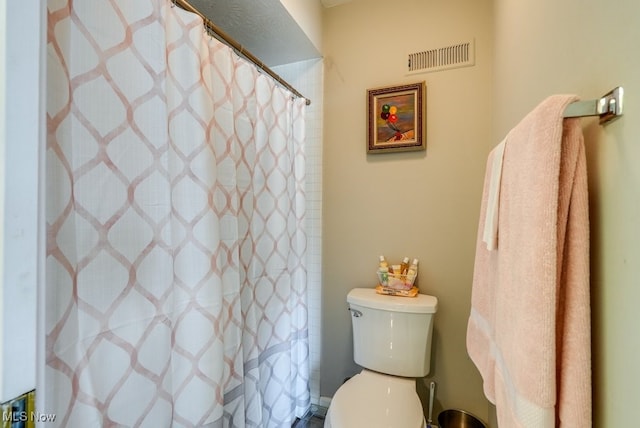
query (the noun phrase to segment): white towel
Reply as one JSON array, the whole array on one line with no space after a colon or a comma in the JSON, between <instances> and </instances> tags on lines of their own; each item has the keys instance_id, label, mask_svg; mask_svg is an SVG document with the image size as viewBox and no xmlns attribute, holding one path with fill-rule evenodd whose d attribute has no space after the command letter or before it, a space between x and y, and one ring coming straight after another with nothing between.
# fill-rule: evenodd
<instances>
[{"instance_id":1,"label":"white towel","mask_svg":"<svg viewBox=\"0 0 640 428\"><path fill-rule=\"evenodd\" d=\"M490 154L492 159L490 180L485 226L484 224L483 240L486 244L488 251L496 250L498 241L499 205L500 186L506 138L494 148Z\"/></svg>"}]
</instances>

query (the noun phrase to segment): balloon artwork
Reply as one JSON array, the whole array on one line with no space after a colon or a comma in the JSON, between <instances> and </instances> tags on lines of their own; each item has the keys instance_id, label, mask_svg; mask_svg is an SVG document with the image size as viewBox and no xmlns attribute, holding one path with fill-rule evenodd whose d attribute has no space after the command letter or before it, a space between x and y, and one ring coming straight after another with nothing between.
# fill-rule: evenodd
<instances>
[{"instance_id":1,"label":"balloon artwork","mask_svg":"<svg viewBox=\"0 0 640 428\"><path fill-rule=\"evenodd\" d=\"M394 138L396 141L401 140L403 135L399 128L395 125L398 120L397 111L397 107L389 104L383 104L380 115L381 119L385 120L388 127L395 131Z\"/></svg>"}]
</instances>

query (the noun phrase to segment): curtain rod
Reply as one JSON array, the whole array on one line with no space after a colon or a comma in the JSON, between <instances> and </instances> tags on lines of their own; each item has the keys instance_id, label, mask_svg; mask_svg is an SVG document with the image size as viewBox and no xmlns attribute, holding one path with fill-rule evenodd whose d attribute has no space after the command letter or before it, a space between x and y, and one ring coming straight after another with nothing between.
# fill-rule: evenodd
<instances>
[{"instance_id":1,"label":"curtain rod","mask_svg":"<svg viewBox=\"0 0 640 428\"><path fill-rule=\"evenodd\" d=\"M278 75L260 60L247 50L229 35L217 26L186 0L172 0L173 5L177 5L187 11L194 13L202 18L205 26L225 43L233 48L237 53L250 61L295 95L306 100L306 105L310 105L311 101L302 95L285 80Z\"/></svg>"}]
</instances>

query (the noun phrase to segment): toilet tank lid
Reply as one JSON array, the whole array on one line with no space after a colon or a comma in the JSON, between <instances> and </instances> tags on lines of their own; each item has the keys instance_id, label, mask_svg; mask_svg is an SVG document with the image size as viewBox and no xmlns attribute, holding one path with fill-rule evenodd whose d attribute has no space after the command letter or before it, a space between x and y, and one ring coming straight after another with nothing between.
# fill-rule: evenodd
<instances>
[{"instance_id":1,"label":"toilet tank lid","mask_svg":"<svg viewBox=\"0 0 640 428\"><path fill-rule=\"evenodd\" d=\"M435 296L420 294L414 297L408 297L394 296L378 294L374 288L355 288L350 291L347 296L347 302L369 308L395 312L412 313L436 313L438 300Z\"/></svg>"}]
</instances>

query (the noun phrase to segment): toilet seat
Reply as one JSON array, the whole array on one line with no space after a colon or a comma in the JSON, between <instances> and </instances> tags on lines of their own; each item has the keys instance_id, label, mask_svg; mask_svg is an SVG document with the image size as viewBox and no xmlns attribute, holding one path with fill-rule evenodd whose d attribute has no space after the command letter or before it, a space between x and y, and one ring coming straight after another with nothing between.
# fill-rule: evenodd
<instances>
[{"instance_id":1,"label":"toilet seat","mask_svg":"<svg viewBox=\"0 0 640 428\"><path fill-rule=\"evenodd\" d=\"M324 428L352 428L356 427L379 428L421 428L426 425L420 400L416 392L415 379L411 378L402 378L370 371L365 369L343 384L335 394L331 401L325 421Z\"/></svg>"}]
</instances>

